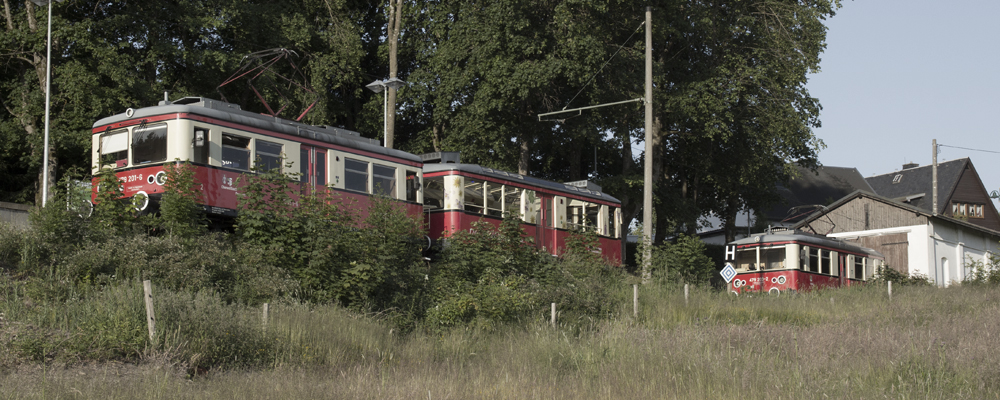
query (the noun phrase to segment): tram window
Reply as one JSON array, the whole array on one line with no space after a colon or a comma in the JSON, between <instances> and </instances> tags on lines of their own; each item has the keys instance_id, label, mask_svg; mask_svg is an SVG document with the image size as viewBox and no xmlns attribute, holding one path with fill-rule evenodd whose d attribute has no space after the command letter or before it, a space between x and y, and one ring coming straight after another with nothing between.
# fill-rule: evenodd
<instances>
[{"instance_id":1,"label":"tram window","mask_svg":"<svg viewBox=\"0 0 1000 400\"><path fill-rule=\"evenodd\" d=\"M831 252L824 250L820 250L820 258L821 256L820 265L820 273L829 275L831 272Z\"/></svg>"},{"instance_id":2,"label":"tram window","mask_svg":"<svg viewBox=\"0 0 1000 400\"><path fill-rule=\"evenodd\" d=\"M257 159L256 168L262 172L281 168L283 148L281 144L257 139L256 144L256 153Z\"/></svg>"},{"instance_id":3,"label":"tram window","mask_svg":"<svg viewBox=\"0 0 1000 400\"><path fill-rule=\"evenodd\" d=\"M761 249L761 261L764 265L764 269L782 269L785 265L785 247L775 248Z\"/></svg>"},{"instance_id":4,"label":"tram window","mask_svg":"<svg viewBox=\"0 0 1000 400\"><path fill-rule=\"evenodd\" d=\"M504 204L504 211L517 217L521 216L520 206L523 189L510 186L505 186L503 198Z\"/></svg>"},{"instance_id":5,"label":"tram window","mask_svg":"<svg viewBox=\"0 0 1000 400\"><path fill-rule=\"evenodd\" d=\"M850 278L865 280L865 258L858 256L853 256L853 269Z\"/></svg>"},{"instance_id":6,"label":"tram window","mask_svg":"<svg viewBox=\"0 0 1000 400\"><path fill-rule=\"evenodd\" d=\"M742 270L755 270L757 269L755 264L756 260L756 251L752 249L750 250L742 250L737 252L736 259L736 268Z\"/></svg>"},{"instance_id":7,"label":"tram window","mask_svg":"<svg viewBox=\"0 0 1000 400\"><path fill-rule=\"evenodd\" d=\"M250 150L249 148L250 140L251 139L223 133L222 138L222 166L235 169L248 170L250 165Z\"/></svg>"},{"instance_id":8,"label":"tram window","mask_svg":"<svg viewBox=\"0 0 1000 400\"><path fill-rule=\"evenodd\" d=\"M345 188L350 190L368 193L368 162L345 158Z\"/></svg>"},{"instance_id":9,"label":"tram window","mask_svg":"<svg viewBox=\"0 0 1000 400\"><path fill-rule=\"evenodd\" d=\"M485 182L486 188L486 201L485 203L488 215L496 217L503 217L502 207L503 209L503 185L491 182Z\"/></svg>"},{"instance_id":10,"label":"tram window","mask_svg":"<svg viewBox=\"0 0 1000 400\"><path fill-rule=\"evenodd\" d=\"M100 150L101 154L100 161L102 165L109 164L114 164L119 167L124 167L127 163L128 136L127 131L123 131L112 132L105 134L100 137Z\"/></svg>"},{"instance_id":11,"label":"tram window","mask_svg":"<svg viewBox=\"0 0 1000 400\"><path fill-rule=\"evenodd\" d=\"M444 178L441 177L424 178L424 204L432 209L438 209L443 208L445 195L444 186Z\"/></svg>"},{"instance_id":12,"label":"tram window","mask_svg":"<svg viewBox=\"0 0 1000 400\"><path fill-rule=\"evenodd\" d=\"M154 162L161 162L166 160L167 156L167 124L155 124L137 128L133 131L132 150L132 164L137 165Z\"/></svg>"},{"instance_id":13,"label":"tram window","mask_svg":"<svg viewBox=\"0 0 1000 400\"><path fill-rule=\"evenodd\" d=\"M396 180L395 176L396 168L373 163L373 194L384 195L395 199Z\"/></svg>"},{"instance_id":14,"label":"tram window","mask_svg":"<svg viewBox=\"0 0 1000 400\"><path fill-rule=\"evenodd\" d=\"M420 188L420 184L418 176L416 171L405 170L406 178L406 201L415 202L417 201L417 194Z\"/></svg>"},{"instance_id":15,"label":"tram window","mask_svg":"<svg viewBox=\"0 0 1000 400\"><path fill-rule=\"evenodd\" d=\"M195 127L193 133L192 145L193 147L193 162L203 164L208 164L209 152L209 145L210 141L209 130L204 128Z\"/></svg>"},{"instance_id":16,"label":"tram window","mask_svg":"<svg viewBox=\"0 0 1000 400\"><path fill-rule=\"evenodd\" d=\"M464 207L466 212L482 213L484 205L484 201L483 182L468 178L467 177L464 190Z\"/></svg>"},{"instance_id":17,"label":"tram window","mask_svg":"<svg viewBox=\"0 0 1000 400\"><path fill-rule=\"evenodd\" d=\"M821 249L815 248L809 248L809 252L808 271L817 273L820 272L820 268L821 260L820 255Z\"/></svg>"}]
</instances>

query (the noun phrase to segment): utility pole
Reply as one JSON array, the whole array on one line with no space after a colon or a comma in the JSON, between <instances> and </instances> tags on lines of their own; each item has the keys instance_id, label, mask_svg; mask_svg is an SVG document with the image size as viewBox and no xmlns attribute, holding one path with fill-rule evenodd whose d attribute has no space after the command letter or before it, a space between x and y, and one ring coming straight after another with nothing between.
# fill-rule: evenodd
<instances>
[{"instance_id":1,"label":"utility pole","mask_svg":"<svg viewBox=\"0 0 1000 400\"><path fill-rule=\"evenodd\" d=\"M646 32L645 45L646 49L645 58L645 142L643 204L643 239L642 282L647 283L651 278L651 253L653 225L652 208L652 151L653 106L652 83L652 50L651 7L646 6L645 25Z\"/></svg>"},{"instance_id":2,"label":"utility pole","mask_svg":"<svg viewBox=\"0 0 1000 400\"><path fill-rule=\"evenodd\" d=\"M400 31L403 3L402 0L393 0L389 0L389 19L387 24L389 47L389 79L397 78L398 64L397 60L398 42ZM395 117L397 88L389 85L386 89L385 126L385 148L394 148L394 121ZM388 111L388 103L393 105L391 115Z\"/></svg>"},{"instance_id":3,"label":"utility pole","mask_svg":"<svg viewBox=\"0 0 1000 400\"><path fill-rule=\"evenodd\" d=\"M937 152L938 146L935 138L932 141L932 208L932 215L938 215L938 184L937 169L938 171Z\"/></svg>"}]
</instances>

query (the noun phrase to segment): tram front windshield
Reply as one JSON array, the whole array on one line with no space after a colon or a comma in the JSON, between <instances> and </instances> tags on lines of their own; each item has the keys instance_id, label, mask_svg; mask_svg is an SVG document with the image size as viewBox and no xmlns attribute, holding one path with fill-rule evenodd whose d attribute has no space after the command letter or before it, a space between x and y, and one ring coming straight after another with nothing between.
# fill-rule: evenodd
<instances>
[{"instance_id":1,"label":"tram front windshield","mask_svg":"<svg viewBox=\"0 0 1000 400\"><path fill-rule=\"evenodd\" d=\"M740 270L763 270L780 269L785 268L785 258L786 252L784 247L774 247L770 248L751 248L738 250L736 256L736 268ZM759 251L759 261L758 258L758 249Z\"/></svg>"}]
</instances>

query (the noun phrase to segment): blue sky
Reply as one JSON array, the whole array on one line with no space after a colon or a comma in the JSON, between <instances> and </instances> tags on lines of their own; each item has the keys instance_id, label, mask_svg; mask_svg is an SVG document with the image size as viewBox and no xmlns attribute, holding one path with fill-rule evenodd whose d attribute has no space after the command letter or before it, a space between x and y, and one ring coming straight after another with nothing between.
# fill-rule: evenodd
<instances>
[{"instance_id":1,"label":"blue sky","mask_svg":"<svg viewBox=\"0 0 1000 400\"><path fill-rule=\"evenodd\" d=\"M861 0L845 1L834 17L828 20L827 48L822 57L820 72L810 76L808 86L811 95L819 99L824 108L821 114L822 126L814 132L828 146L819 153L823 165L856 168L866 177L895 172L907 161L929 166L932 155L932 140L937 139L939 146L938 162L967 157L971 159L989 193L1000 189L1000 52L1000 1L969 0L945 1L916 0L912 1Z\"/></svg>"}]
</instances>

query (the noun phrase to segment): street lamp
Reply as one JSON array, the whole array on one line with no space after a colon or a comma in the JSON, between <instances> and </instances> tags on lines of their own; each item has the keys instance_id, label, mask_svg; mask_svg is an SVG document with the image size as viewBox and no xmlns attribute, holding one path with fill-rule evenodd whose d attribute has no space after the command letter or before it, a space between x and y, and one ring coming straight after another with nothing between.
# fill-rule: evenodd
<instances>
[{"instance_id":1,"label":"street lamp","mask_svg":"<svg viewBox=\"0 0 1000 400\"><path fill-rule=\"evenodd\" d=\"M396 89L402 87L407 83L395 77L392 77L384 81L380 80L376 80L365 86L370 90L376 93L379 93L389 88ZM386 92L384 96L384 131L385 139L384 146L388 147L391 142L391 138L388 131L388 96Z\"/></svg>"},{"instance_id":2,"label":"street lamp","mask_svg":"<svg viewBox=\"0 0 1000 400\"><path fill-rule=\"evenodd\" d=\"M48 5L47 29L46 88L44 126L43 173L42 192L42 208L47 204L48 184L49 138L50 92L51 82L51 38L52 0L30 0L38 6ZM55 0L61 2L62 0Z\"/></svg>"}]
</instances>

